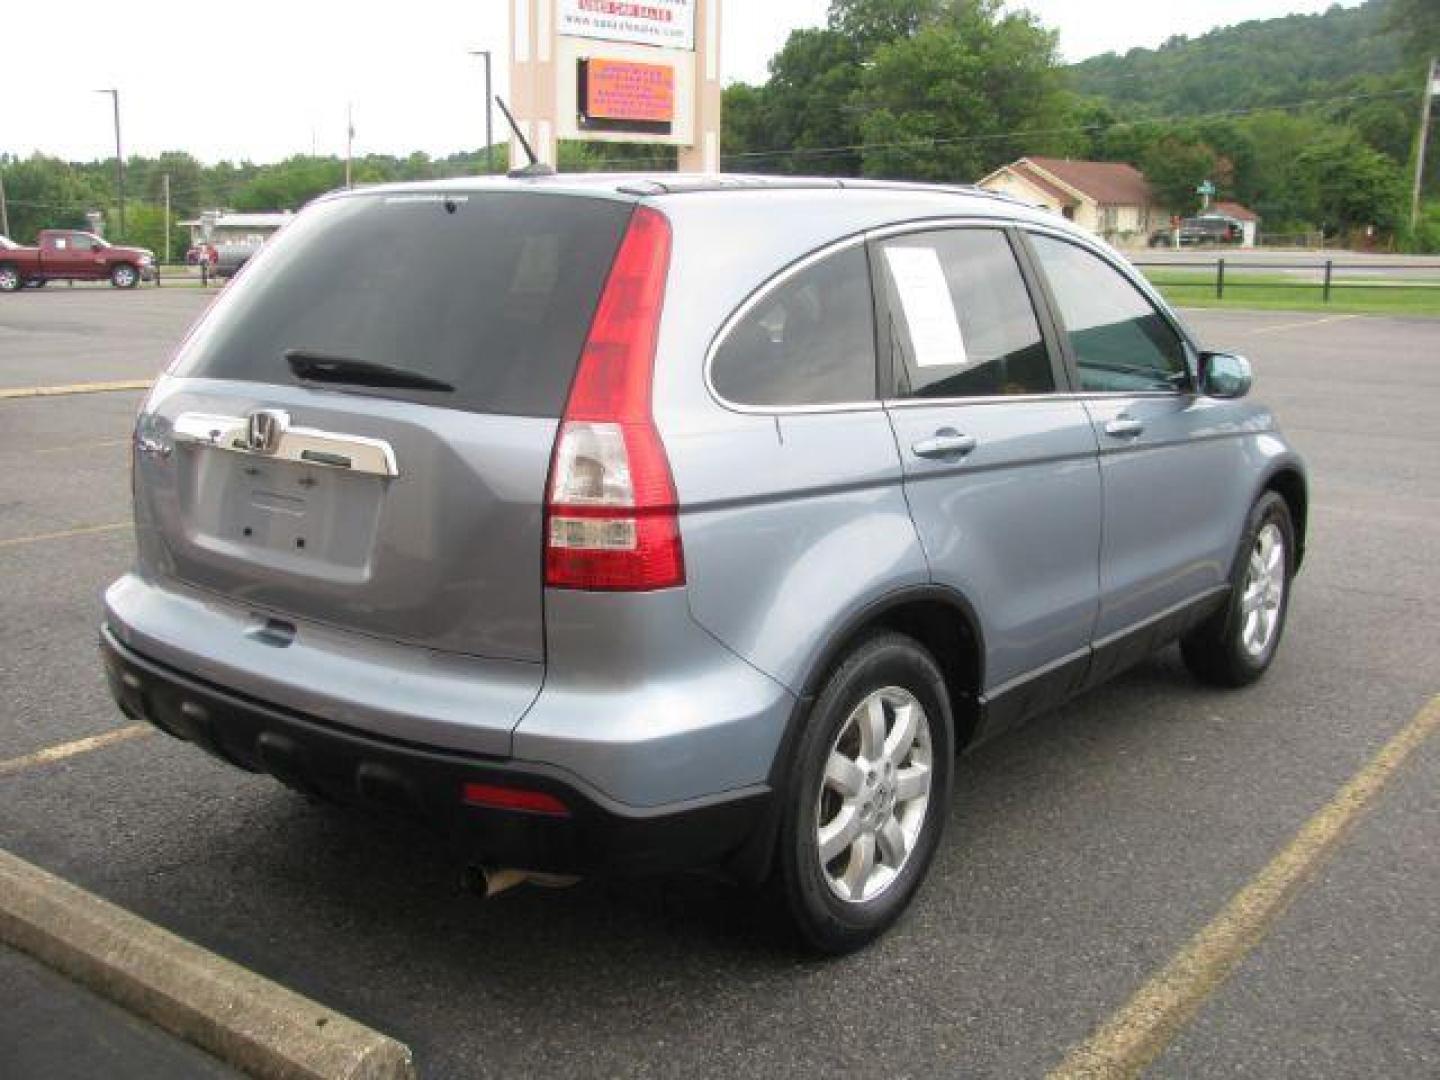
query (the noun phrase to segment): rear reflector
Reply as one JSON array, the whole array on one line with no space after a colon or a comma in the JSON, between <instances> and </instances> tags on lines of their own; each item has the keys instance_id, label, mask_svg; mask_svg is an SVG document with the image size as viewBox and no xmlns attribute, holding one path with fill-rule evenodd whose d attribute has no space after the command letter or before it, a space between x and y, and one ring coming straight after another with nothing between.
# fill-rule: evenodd
<instances>
[{"instance_id":1,"label":"rear reflector","mask_svg":"<svg viewBox=\"0 0 1440 1080\"><path fill-rule=\"evenodd\" d=\"M546 585L553 588L617 591L651 590L684 585L685 577L675 489L664 448L653 420L651 401L654 359L670 254L670 226L665 216L650 207L636 209L615 259L590 328L555 445L546 505Z\"/></svg>"},{"instance_id":2,"label":"rear reflector","mask_svg":"<svg viewBox=\"0 0 1440 1080\"><path fill-rule=\"evenodd\" d=\"M479 783L466 783L463 788L462 801L468 805L485 808L522 811L554 816L570 816L569 808L560 799L548 793L534 790Z\"/></svg>"}]
</instances>

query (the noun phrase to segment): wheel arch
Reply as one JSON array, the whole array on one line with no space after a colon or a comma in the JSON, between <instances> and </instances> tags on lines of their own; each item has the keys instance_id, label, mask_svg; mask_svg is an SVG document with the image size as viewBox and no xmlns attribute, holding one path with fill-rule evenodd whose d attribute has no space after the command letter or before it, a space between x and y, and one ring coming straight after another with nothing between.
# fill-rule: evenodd
<instances>
[{"instance_id":1,"label":"wheel arch","mask_svg":"<svg viewBox=\"0 0 1440 1080\"><path fill-rule=\"evenodd\" d=\"M965 744L975 731L978 714L977 702L984 685L984 634L973 605L961 593L943 586L925 585L892 591L857 611L830 635L807 673L801 692L801 703L808 705L821 691L827 675L860 640L880 630L892 630L913 638L928 650L944 674L956 728L955 735L957 749Z\"/></svg>"},{"instance_id":2,"label":"wheel arch","mask_svg":"<svg viewBox=\"0 0 1440 1080\"><path fill-rule=\"evenodd\" d=\"M1305 475L1297 464L1288 462L1279 465L1267 475L1256 496L1272 491L1280 495L1285 501L1291 517L1295 538L1295 553L1294 566L1297 571L1302 563L1305 551L1308 513L1308 485Z\"/></svg>"},{"instance_id":3,"label":"wheel arch","mask_svg":"<svg viewBox=\"0 0 1440 1080\"><path fill-rule=\"evenodd\" d=\"M912 637L929 651L944 675L954 723L954 746L958 753L978 731L985 662L983 630L973 605L957 590L933 584L907 587L889 592L858 609L829 635L807 671L770 771L769 785L775 796L765 821L729 862L729 871L742 880L756 882L766 880L772 864L781 803L795 750L813 705L831 671L854 646L873 633L890 630Z\"/></svg>"}]
</instances>

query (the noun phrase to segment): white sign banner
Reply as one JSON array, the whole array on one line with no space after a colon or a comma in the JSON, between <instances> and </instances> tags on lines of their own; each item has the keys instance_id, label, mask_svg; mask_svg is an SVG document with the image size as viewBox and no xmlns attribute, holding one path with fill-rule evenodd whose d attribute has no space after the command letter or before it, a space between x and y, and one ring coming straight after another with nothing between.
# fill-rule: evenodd
<instances>
[{"instance_id":1,"label":"white sign banner","mask_svg":"<svg viewBox=\"0 0 1440 1080\"><path fill-rule=\"evenodd\" d=\"M695 42L695 0L558 0L556 31L564 35L694 51Z\"/></svg>"},{"instance_id":2,"label":"white sign banner","mask_svg":"<svg viewBox=\"0 0 1440 1080\"><path fill-rule=\"evenodd\" d=\"M932 248L891 246L884 249L885 257L900 300L914 353L914 364L920 368L948 366L969 367L961 330L947 281L936 250Z\"/></svg>"}]
</instances>

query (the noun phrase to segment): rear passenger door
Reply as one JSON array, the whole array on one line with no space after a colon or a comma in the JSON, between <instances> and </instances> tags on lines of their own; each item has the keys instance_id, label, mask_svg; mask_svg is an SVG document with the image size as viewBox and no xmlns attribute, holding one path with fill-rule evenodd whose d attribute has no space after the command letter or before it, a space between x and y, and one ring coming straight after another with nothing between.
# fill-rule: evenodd
<instances>
[{"instance_id":1,"label":"rear passenger door","mask_svg":"<svg viewBox=\"0 0 1440 1080\"><path fill-rule=\"evenodd\" d=\"M45 271L50 274L69 275L77 272L78 268L75 261L78 255L73 248L73 234L60 232L46 234L41 240L42 264Z\"/></svg>"},{"instance_id":2,"label":"rear passenger door","mask_svg":"<svg viewBox=\"0 0 1440 1080\"><path fill-rule=\"evenodd\" d=\"M1051 235L1032 233L1027 236L1064 335L1065 347L1099 442L1105 513L1095 679L1100 679L1152 644L1144 633L1130 637L1134 648L1107 648L1137 626L1163 627L1166 617L1224 588L1236 541L1233 507L1235 478L1246 475L1242 448L1222 403L1195 394L1188 345L1167 316L1118 267L1085 246Z\"/></svg>"},{"instance_id":3,"label":"rear passenger door","mask_svg":"<svg viewBox=\"0 0 1440 1080\"><path fill-rule=\"evenodd\" d=\"M935 581L963 593L980 617L985 649L983 681L990 724L999 726L1039 710L1083 682L1098 598L1101 501L1095 437L1083 405L1069 395L1062 364L1038 314L1009 230L988 226L958 226L905 232L873 239L872 258L879 296L882 353L890 358L886 406L900 451L907 499Z\"/></svg>"}]
</instances>

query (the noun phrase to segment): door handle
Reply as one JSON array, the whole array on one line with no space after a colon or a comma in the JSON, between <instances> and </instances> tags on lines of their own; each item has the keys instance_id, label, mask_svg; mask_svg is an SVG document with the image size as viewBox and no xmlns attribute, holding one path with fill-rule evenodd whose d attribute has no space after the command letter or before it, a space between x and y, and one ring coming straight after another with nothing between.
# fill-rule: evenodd
<instances>
[{"instance_id":1,"label":"door handle","mask_svg":"<svg viewBox=\"0 0 1440 1080\"><path fill-rule=\"evenodd\" d=\"M1105 429L1106 434L1119 438L1132 438L1141 434L1145 428L1142 421L1121 415L1106 422Z\"/></svg>"},{"instance_id":2,"label":"door handle","mask_svg":"<svg viewBox=\"0 0 1440 1080\"><path fill-rule=\"evenodd\" d=\"M942 429L933 436L919 441L912 445L912 451L918 456L928 458L962 457L973 451L979 443L974 435L961 434L950 429Z\"/></svg>"}]
</instances>

